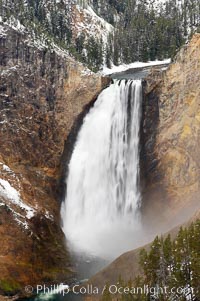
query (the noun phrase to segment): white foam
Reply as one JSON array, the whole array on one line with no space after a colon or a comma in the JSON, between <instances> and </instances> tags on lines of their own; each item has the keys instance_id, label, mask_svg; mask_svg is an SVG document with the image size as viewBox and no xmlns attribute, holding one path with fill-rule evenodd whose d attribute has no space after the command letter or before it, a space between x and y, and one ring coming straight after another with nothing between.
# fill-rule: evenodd
<instances>
[{"instance_id":1,"label":"white foam","mask_svg":"<svg viewBox=\"0 0 200 301\"><path fill-rule=\"evenodd\" d=\"M139 219L137 214L140 203L140 194L138 182L139 176L139 135L141 100L141 80L126 82L122 81L120 85L116 82L102 92L95 104L86 117L79 133L75 147L69 166L69 175L67 181L67 194L65 202L62 208L62 215L64 226L64 231L73 249L83 251L93 255L103 257L108 259L116 256L127 250L133 248L135 242L134 238L140 225Z\"/></svg>"}]
</instances>

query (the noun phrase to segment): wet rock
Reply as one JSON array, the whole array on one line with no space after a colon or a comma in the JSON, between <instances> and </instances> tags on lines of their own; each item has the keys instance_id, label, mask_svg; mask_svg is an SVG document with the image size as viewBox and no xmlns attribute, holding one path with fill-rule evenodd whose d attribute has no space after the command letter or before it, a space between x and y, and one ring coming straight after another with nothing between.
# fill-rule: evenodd
<instances>
[{"instance_id":1,"label":"wet rock","mask_svg":"<svg viewBox=\"0 0 200 301\"><path fill-rule=\"evenodd\" d=\"M200 175L199 170L200 154L198 151L199 147L200 135L199 125L200 105L200 34L195 34L189 44L183 47L167 70L162 73L153 71L146 80L143 110L143 131L142 136L143 142L141 162L143 173L143 181L145 182L144 203L157 205L160 201L166 210L166 216L172 214L172 219L174 214L193 200L195 199L199 188ZM154 200L152 200L151 195L153 196Z\"/></svg>"}]
</instances>

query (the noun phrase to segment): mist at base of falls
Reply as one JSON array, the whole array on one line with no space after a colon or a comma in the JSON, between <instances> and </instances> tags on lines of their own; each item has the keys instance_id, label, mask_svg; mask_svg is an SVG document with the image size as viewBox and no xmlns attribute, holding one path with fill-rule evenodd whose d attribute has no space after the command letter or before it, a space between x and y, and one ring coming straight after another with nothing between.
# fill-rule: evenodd
<instances>
[{"instance_id":1,"label":"mist at base of falls","mask_svg":"<svg viewBox=\"0 0 200 301\"><path fill-rule=\"evenodd\" d=\"M142 97L142 85L140 80L116 81L116 82L102 92L95 103L94 107L90 111L85 118L77 138L69 165L69 172L66 180L67 184L67 193L61 212L63 223L63 229L71 249L76 252L84 252L93 256L110 260L127 251L136 248L141 237L140 206L141 199L139 178L140 178L139 158L140 144L140 129Z\"/></svg>"},{"instance_id":2,"label":"mist at base of falls","mask_svg":"<svg viewBox=\"0 0 200 301\"><path fill-rule=\"evenodd\" d=\"M95 223L84 225L71 233L67 232L68 244L71 250L75 250L77 252L84 252L98 258L103 258L109 261L115 258L124 252L132 249L136 247L140 238L140 227L135 223L127 225L122 221L121 223L113 222L106 222L101 224Z\"/></svg>"}]
</instances>

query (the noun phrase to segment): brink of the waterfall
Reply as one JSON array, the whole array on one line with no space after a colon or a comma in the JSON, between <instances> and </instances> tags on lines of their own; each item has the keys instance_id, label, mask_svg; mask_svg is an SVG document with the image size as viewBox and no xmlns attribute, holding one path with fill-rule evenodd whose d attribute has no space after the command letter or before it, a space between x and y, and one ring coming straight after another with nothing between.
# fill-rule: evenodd
<instances>
[{"instance_id":1,"label":"brink of the waterfall","mask_svg":"<svg viewBox=\"0 0 200 301\"><path fill-rule=\"evenodd\" d=\"M69 171L67 179L67 191L65 201L62 207L62 215L64 232L73 250L85 252L94 255L110 259L134 247L137 234L140 227L140 220L139 211L141 198L140 193L139 176L140 172L139 165L139 138L141 114L142 94L142 85L140 80L116 81L101 93L94 106L87 115L79 132L69 166Z\"/></svg>"}]
</instances>

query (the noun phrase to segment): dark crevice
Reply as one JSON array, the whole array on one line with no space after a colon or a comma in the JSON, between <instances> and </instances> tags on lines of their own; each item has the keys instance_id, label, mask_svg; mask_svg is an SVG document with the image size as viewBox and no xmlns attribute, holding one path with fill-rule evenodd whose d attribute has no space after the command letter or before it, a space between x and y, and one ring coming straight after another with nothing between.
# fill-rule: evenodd
<instances>
[{"instance_id":1,"label":"dark crevice","mask_svg":"<svg viewBox=\"0 0 200 301\"><path fill-rule=\"evenodd\" d=\"M141 138L140 146L141 144L140 157L140 180L142 196L142 211L151 204L149 204L151 201L152 195L154 195L154 191L155 183L159 182L159 178L162 176L158 168L159 163L156 154L156 147L157 131L159 123L159 97L155 88L147 94L146 89L147 83L144 79L143 84L143 99L142 108L141 129L140 140Z\"/></svg>"}]
</instances>

